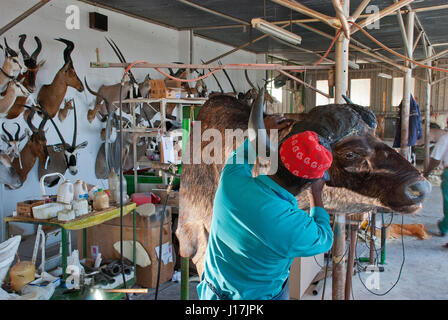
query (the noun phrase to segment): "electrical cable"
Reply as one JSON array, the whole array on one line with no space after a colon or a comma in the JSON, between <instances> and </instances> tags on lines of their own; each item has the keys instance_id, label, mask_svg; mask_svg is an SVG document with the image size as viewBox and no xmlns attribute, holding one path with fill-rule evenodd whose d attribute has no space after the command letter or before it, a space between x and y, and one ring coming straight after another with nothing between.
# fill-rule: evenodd
<instances>
[{"instance_id":1,"label":"electrical cable","mask_svg":"<svg viewBox=\"0 0 448 320\"><path fill-rule=\"evenodd\" d=\"M168 198L168 193L167 193L164 200L164 204L160 219L160 226L159 233L160 231L159 238L159 251L158 264L158 268L156 284L154 300L157 300L158 296L160 280L161 267L162 253L162 246L163 224L165 216L165 212ZM170 178L172 179L171 182L174 178Z\"/></svg>"},{"instance_id":2,"label":"electrical cable","mask_svg":"<svg viewBox=\"0 0 448 320\"><path fill-rule=\"evenodd\" d=\"M372 294L376 295L377 296L384 296L388 294L397 284L400 281L403 267L405 262L405 254L404 239L403 230L404 220L404 216L402 215L401 231L402 237L402 252L403 256L401 265L399 273L396 282L392 285L393 286L386 291L387 292L381 293L376 293L367 288L367 287L363 281L362 280L359 271L358 276L360 281L366 290Z\"/></svg>"},{"instance_id":3,"label":"electrical cable","mask_svg":"<svg viewBox=\"0 0 448 320\"><path fill-rule=\"evenodd\" d=\"M371 40L377 44L390 53L420 67L437 71L448 73L448 69L440 68L427 65L423 64L419 62L409 58L391 49L372 36L360 26L354 22L352 21L348 21L357 28L365 35Z\"/></svg>"},{"instance_id":4,"label":"electrical cable","mask_svg":"<svg viewBox=\"0 0 448 320\"><path fill-rule=\"evenodd\" d=\"M321 59L314 64L314 66L317 66L322 63L322 62L328 55L330 51L333 47L337 39L342 31L342 28L340 28L333 39L330 45L330 46L325 53L321 58Z\"/></svg>"}]
</instances>

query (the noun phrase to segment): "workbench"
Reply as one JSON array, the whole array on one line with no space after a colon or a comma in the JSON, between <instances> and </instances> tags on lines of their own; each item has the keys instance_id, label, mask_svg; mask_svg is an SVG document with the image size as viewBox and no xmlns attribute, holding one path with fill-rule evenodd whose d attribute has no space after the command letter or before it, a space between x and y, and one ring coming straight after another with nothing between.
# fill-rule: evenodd
<instances>
[{"instance_id":1,"label":"workbench","mask_svg":"<svg viewBox=\"0 0 448 320\"><path fill-rule=\"evenodd\" d=\"M70 221L60 221L56 218L48 219L36 219L32 217L18 216L4 218L6 235L7 240L9 237L9 223L26 223L58 227L61 229L62 255L62 282L65 282L67 276L66 272L67 266L67 260L68 256L67 251L67 230L83 230L83 250L84 256L87 251L86 248L86 228L101 224L115 218L120 217L120 207L115 206L101 211L94 211ZM133 211L133 251L134 275L136 268L136 258L135 221L135 213L136 203L130 203L130 204L123 206L123 217ZM135 283L135 275L133 281Z\"/></svg>"}]
</instances>

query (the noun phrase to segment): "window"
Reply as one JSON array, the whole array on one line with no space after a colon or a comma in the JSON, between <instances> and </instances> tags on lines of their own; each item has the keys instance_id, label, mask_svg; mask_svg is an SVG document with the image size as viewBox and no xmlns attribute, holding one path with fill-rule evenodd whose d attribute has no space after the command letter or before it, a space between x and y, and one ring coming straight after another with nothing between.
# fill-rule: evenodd
<instances>
[{"instance_id":1,"label":"window","mask_svg":"<svg viewBox=\"0 0 448 320\"><path fill-rule=\"evenodd\" d=\"M331 104L334 103L334 98L331 98L329 99L326 97L317 92L316 93L316 106L323 105ZM317 80L316 83L316 89L328 94L329 93L328 80Z\"/></svg>"},{"instance_id":2,"label":"window","mask_svg":"<svg viewBox=\"0 0 448 320\"><path fill-rule=\"evenodd\" d=\"M354 79L350 80L350 98L353 103L360 105L365 107L370 106L371 100L370 102L371 92L371 80L369 79Z\"/></svg>"},{"instance_id":3,"label":"window","mask_svg":"<svg viewBox=\"0 0 448 320\"><path fill-rule=\"evenodd\" d=\"M402 78L393 78L392 97L392 107L398 107L400 104L403 98L403 80L404 78L400 77ZM412 78L411 87L411 93L414 95L415 80L416 79Z\"/></svg>"}]
</instances>

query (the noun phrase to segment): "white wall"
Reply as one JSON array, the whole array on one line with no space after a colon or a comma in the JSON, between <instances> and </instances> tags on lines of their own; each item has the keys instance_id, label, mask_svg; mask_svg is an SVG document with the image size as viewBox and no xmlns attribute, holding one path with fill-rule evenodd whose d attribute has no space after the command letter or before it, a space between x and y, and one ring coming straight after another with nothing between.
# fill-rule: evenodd
<instances>
[{"instance_id":1,"label":"white wall","mask_svg":"<svg viewBox=\"0 0 448 320\"><path fill-rule=\"evenodd\" d=\"M12 48L18 49L18 36L23 33L27 34L25 48L31 54L35 47L34 36L38 35L42 42L43 48L39 58L47 61L38 74L36 96L41 86L50 83L63 64L63 52L65 45L53 39L61 37L71 40L75 43L75 49L72 54L75 68L81 81L86 75L90 87L95 90L102 84L111 84L119 82L123 71L119 69L98 69L90 68L90 62L96 60L95 48L100 48L101 60L105 62L118 62L117 58L105 40L104 36L111 37L117 43L128 61L143 60L153 63L166 63L178 61L189 63L190 32L181 32L135 19L107 10L94 7L78 1L58 0L49 3L2 35L1 38L5 37ZM72 177L67 171L66 178L72 181L83 179L89 183L107 187L107 180L96 180L94 166L97 153L101 143L99 136L102 125L96 118L91 125L86 119L88 109L92 107L95 97L86 90L81 93L72 88L68 88L66 98L75 98L78 121L78 143L88 140L88 147L81 151L78 157L78 174ZM18 201L39 199L41 195L38 181L37 162L29 174L26 181L20 189L14 191L2 189L0 197L2 224L0 239L4 239L3 217L11 215ZM194 37L193 62L199 64L201 59L207 60L233 49L231 47ZM2 26L35 4L36 0L0 0L0 20ZM91 11L107 15L109 19L109 32L100 32L88 28L88 18ZM65 11L68 5L77 5L80 9L81 26L79 30L68 30L65 26L67 15ZM222 63L265 63L257 60L257 55L244 51L239 51L221 59ZM73 112L69 116L62 125L58 119L54 118L66 140L71 142L73 129ZM245 80L243 71L228 71L237 90L246 90L250 87ZM163 76L153 69L134 69L133 73L140 82L149 71L152 78L163 78ZM48 122L47 144L60 143L52 125ZM230 87L222 71L217 74L224 89L230 91ZM17 119L7 121L7 128L13 128L13 122L17 120L24 129L26 125L21 114ZM205 80L209 90L217 90L214 79L211 77ZM29 225L19 225L28 233L34 230ZM260 72L250 72L253 83ZM50 194L57 194L57 186L46 192ZM1 54L0 63L3 64L3 56ZM39 121L35 116L35 125Z\"/></svg>"}]
</instances>

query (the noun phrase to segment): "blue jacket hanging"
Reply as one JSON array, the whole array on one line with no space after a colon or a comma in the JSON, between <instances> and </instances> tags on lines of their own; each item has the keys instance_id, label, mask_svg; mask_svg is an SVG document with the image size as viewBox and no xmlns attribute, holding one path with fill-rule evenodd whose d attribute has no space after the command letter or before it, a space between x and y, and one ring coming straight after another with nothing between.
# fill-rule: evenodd
<instances>
[{"instance_id":1,"label":"blue jacket hanging","mask_svg":"<svg viewBox=\"0 0 448 320\"><path fill-rule=\"evenodd\" d=\"M421 120L421 113L418 104L411 94L410 101L410 106L409 127L408 146L414 146L417 140L423 138L423 130ZM399 105L399 111L400 117L396 124L396 132L395 139L393 145L394 148L399 148L401 145L401 113L403 101Z\"/></svg>"}]
</instances>

